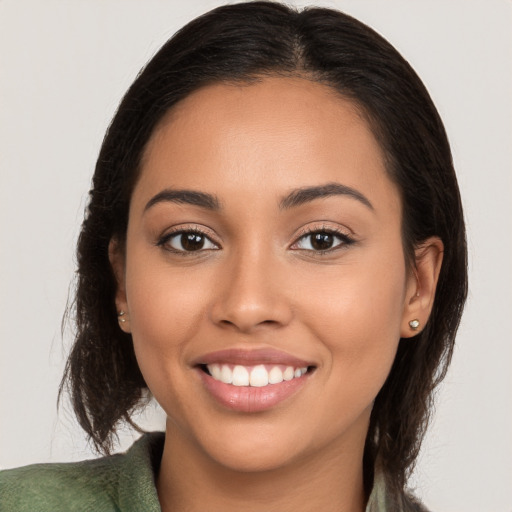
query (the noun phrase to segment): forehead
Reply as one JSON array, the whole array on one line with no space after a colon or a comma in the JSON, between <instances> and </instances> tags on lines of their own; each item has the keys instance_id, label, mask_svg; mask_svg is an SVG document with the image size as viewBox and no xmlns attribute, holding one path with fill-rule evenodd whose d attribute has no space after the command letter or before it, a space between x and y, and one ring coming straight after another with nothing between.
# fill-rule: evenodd
<instances>
[{"instance_id":1,"label":"forehead","mask_svg":"<svg viewBox=\"0 0 512 512\"><path fill-rule=\"evenodd\" d=\"M387 176L382 149L357 105L328 86L300 78L268 77L249 84L216 84L207 86L191 94L172 109L155 130L147 146L142 163L142 173L139 185L148 195L166 187L202 189L217 195L241 192L245 189L251 189L252 194L284 193L288 189L328 182L341 182L345 185L371 192L380 188L382 192L397 196L396 189Z\"/></svg>"}]
</instances>

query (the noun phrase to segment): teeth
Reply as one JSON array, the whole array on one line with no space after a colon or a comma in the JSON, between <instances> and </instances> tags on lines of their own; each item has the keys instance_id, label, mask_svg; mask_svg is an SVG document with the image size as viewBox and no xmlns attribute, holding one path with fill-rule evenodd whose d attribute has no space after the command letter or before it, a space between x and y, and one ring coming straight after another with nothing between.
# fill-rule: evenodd
<instances>
[{"instance_id":1,"label":"teeth","mask_svg":"<svg viewBox=\"0 0 512 512\"><path fill-rule=\"evenodd\" d=\"M299 378L307 372L307 367L297 368L290 366L285 367L273 366L269 372L263 364L250 368L240 365L235 365L232 370L228 364L211 364L207 366L209 372L213 378L226 384L231 384L235 386L240 386L263 387L272 384L277 384L285 381L289 381L295 378Z\"/></svg>"},{"instance_id":2,"label":"teeth","mask_svg":"<svg viewBox=\"0 0 512 512\"><path fill-rule=\"evenodd\" d=\"M221 367L218 365L210 365L209 370L211 373L214 379L217 380L222 381L222 374Z\"/></svg>"},{"instance_id":3,"label":"teeth","mask_svg":"<svg viewBox=\"0 0 512 512\"><path fill-rule=\"evenodd\" d=\"M232 383L232 372L228 365L223 365L221 369L221 374L220 379L223 383L230 384Z\"/></svg>"},{"instance_id":4,"label":"teeth","mask_svg":"<svg viewBox=\"0 0 512 512\"><path fill-rule=\"evenodd\" d=\"M268 381L270 384L274 384L281 383L283 380L283 373L279 367L273 367L269 373L268 377Z\"/></svg>"},{"instance_id":5,"label":"teeth","mask_svg":"<svg viewBox=\"0 0 512 512\"><path fill-rule=\"evenodd\" d=\"M253 368L250 374L250 385L254 387L262 387L268 385L269 381L269 375L266 369L262 364Z\"/></svg>"},{"instance_id":6,"label":"teeth","mask_svg":"<svg viewBox=\"0 0 512 512\"><path fill-rule=\"evenodd\" d=\"M235 386L249 386L249 373L247 369L243 366L238 365L234 367L232 374L232 384Z\"/></svg>"},{"instance_id":7,"label":"teeth","mask_svg":"<svg viewBox=\"0 0 512 512\"><path fill-rule=\"evenodd\" d=\"M293 367L286 367L285 371L283 373L283 379L286 381L292 380L293 379L295 375L295 371Z\"/></svg>"}]
</instances>

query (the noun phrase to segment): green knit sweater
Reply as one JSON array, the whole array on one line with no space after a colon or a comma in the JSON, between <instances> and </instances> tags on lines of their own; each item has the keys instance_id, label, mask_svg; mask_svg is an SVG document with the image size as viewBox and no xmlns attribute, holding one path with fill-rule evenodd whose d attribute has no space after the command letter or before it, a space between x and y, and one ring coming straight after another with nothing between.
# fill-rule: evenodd
<instances>
[{"instance_id":1,"label":"green knit sweater","mask_svg":"<svg viewBox=\"0 0 512 512\"><path fill-rule=\"evenodd\" d=\"M0 512L160 512L160 508L155 483L155 479L163 451L164 433L150 433L144 435L125 453L97 459L74 463L38 464L0 472ZM387 492L383 477L376 475L374 486L365 512L425 512L424 508L409 497L405 496L400 504L393 502Z\"/></svg>"}]
</instances>

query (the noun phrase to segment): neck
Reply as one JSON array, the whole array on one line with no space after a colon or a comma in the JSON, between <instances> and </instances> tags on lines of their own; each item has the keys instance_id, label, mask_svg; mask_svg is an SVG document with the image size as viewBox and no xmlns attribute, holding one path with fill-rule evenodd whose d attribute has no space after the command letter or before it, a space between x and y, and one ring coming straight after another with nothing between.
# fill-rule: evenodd
<instances>
[{"instance_id":1,"label":"neck","mask_svg":"<svg viewBox=\"0 0 512 512\"><path fill-rule=\"evenodd\" d=\"M168 422L163 456L157 486L162 512L180 511L195 512L231 512L243 510L247 512L267 511L294 512L305 510L321 510L325 512L363 512L365 505L363 482L362 449L348 451L336 446L327 446L313 456L302 456L278 468L243 472L225 466L212 459Z\"/></svg>"}]
</instances>

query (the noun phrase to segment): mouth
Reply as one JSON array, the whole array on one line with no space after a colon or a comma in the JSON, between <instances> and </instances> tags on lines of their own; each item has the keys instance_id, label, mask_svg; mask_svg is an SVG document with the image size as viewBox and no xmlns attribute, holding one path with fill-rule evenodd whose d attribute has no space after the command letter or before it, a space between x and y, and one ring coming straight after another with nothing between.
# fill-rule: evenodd
<instances>
[{"instance_id":1,"label":"mouth","mask_svg":"<svg viewBox=\"0 0 512 512\"><path fill-rule=\"evenodd\" d=\"M226 408L239 412L260 412L274 407L290 398L305 386L316 369L316 365L275 350L227 350L209 354L203 357L194 365L200 376L204 386L210 395L219 404Z\"/></svg>"},{"instance_id":2,"label":"mouth","mask_svg":"<svg viewBox=\"0 0 512 512\"><path fill-rule=\"evenodd\" d=\"M199 365L199 368L213 379L226 384L239 387L245 386L256 387L264 387L279 384L285 381L289 381L300 378L309 372L314 371L314 366L307 366L299 367L280 365L271 365L261 364L253 366L226 364L216 364L205 364Z\"/></svg>"}]
</instances>

